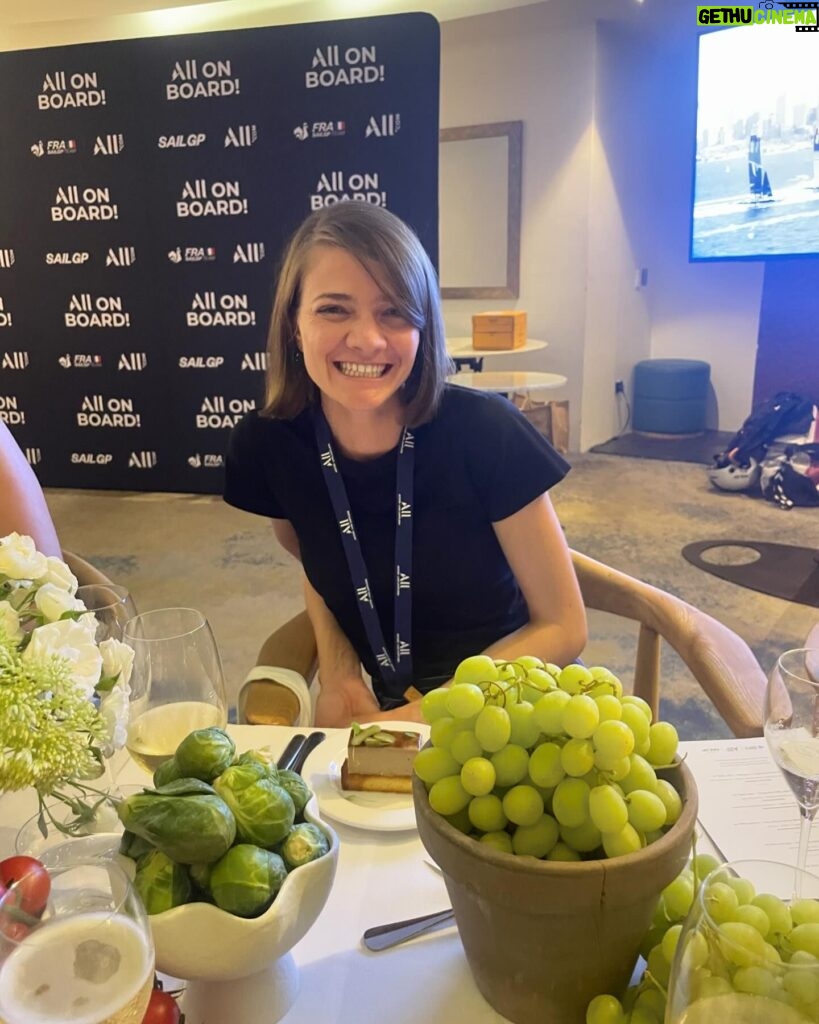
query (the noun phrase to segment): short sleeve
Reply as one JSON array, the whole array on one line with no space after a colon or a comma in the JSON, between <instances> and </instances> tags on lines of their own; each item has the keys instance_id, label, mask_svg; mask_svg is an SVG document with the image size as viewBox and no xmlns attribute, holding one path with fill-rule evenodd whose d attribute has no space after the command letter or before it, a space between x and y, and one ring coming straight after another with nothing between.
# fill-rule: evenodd
<instances>
[{"instance_id":1,"label":"short sleeve","mask_svg":"<svg viewBox=\"0 0 819 1024\"><path fill-rule=\"evenodd\" d=\"M510 401L499 396L487 395L483 410L476 420L471 440L469 459L472 478L490 521L497 522L515 513L562 480L570 468L569 464Z\"/></svg>"},{"instance_id":2,"label":"short sleeve","mask_svg":"<svg viewBox=\"0 0 819 1024\"><path fill-rule=\"evenodd\" d=\"M254 410L243 418L233 429L230 435L226 458L224 498L225 502L242 510L276 519L288 518L272 490L265 468L270 465L272 439L270 430L271 421L261 420Z\"/></svg>"}]
</instances>

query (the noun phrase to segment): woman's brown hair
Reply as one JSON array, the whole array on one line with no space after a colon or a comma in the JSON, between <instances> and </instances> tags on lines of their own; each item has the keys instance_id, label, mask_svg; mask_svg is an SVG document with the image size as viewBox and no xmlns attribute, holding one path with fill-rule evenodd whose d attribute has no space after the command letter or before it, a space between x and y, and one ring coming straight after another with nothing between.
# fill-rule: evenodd
<instances>
[{"instance_id":1,"label":"woman's brown hair","mask_svg":"<svg viewBox=\"0 0 819 1024\"><path fill-rule=\"evenodd\" d=\"M301 285L308 259L315 246L334 246L346 250L362 264L409 323L421 332L414 366L400 393L405 409L405 423L415 427L435 416L451 364L446 351L438 282L431 263L417 236L403 221L385 209L361 201L344 201L315 211L298 227L285 252L275 294L267 345L266 397L261 416L291 420L317 399L317 389L308 376L295 343L295 323L301 296Z\"/></svg>"}]
</instances>

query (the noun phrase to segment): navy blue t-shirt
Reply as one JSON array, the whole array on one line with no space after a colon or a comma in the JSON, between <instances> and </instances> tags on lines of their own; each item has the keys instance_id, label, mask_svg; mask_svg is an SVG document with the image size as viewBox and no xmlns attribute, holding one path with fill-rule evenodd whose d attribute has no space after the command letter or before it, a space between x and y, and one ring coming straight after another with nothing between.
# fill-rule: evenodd
<instances>
[{"instance_id":1,"label":"navy blue t-shirt","mask_svg":"<svg viewBox=\"0 0 819 1024\"><path fill-rule=\"evenodd\" d=\"M528 622L527 606L491 525L514 514L563 478L570 466L506 398L448 384L435 419L415 429L412 639L414 684L422 693L449 678L460 660L483 649ZM357 652L382 703L403 696L390 691L381 680L360 615L336 520L322 474L310 408L291 420L267 419L252 411L232 432L226 464L225 501L241 509L276 519L289 520L298 535L303 565L310 583L322 597ZM336 452L385 639L393 636L395 536L396 449L376 458L362 461L349 459Z\"/></svg>"}]
</instances>

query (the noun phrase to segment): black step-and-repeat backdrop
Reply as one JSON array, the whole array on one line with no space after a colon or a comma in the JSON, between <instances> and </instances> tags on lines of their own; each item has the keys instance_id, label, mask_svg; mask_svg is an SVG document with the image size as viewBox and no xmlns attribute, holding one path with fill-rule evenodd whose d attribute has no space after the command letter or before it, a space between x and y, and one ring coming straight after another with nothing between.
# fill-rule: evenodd
<instances>
[{"instance_id":1,"label":"black step-and-repeat backdrop","mask_svg":"<svg viewBox=\"0 0 819 1024\"><path fill-rule=\"evenodd\" d=\"M343 200L362 200L386 207L412 224L437 262L439 29L433 18L419 14L0 53L0 418L7 423L45 486L213 492L221 490L223 455L231 425L262 401L266 336L275 272L284 242L309 211Z\"/></svg>"}]
</instances>

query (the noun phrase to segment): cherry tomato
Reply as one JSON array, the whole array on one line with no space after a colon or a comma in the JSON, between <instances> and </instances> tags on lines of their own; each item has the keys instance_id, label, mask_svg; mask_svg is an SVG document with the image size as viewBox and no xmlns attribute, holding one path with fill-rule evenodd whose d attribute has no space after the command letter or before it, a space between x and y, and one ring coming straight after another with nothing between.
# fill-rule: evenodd
<instances>
[{"instance_id":1,"label":"cherry tomato","mask_svg":"<svg viewBox=\"0 0 819 1024\"><path fill-rule=\"evenodd\" d=\"M175 999L170 994L155 988L152 992L142 1024L179 1024L181 1017L181 1012Z\"/></svg>"},{"instance_id":2,"label":"cherry tomato","mask_svg":"<svg viewBox=\"0 0 819 1024\"><path fill-rule=\"evenodd\" d=\"M27 856L14 856L0 862L0 889L14 893L7 899L13 899L14 905L26 914L38 917L43 913L49 896L51 884L47 870L38 860Z\"/></svg>"}]
</instances>

